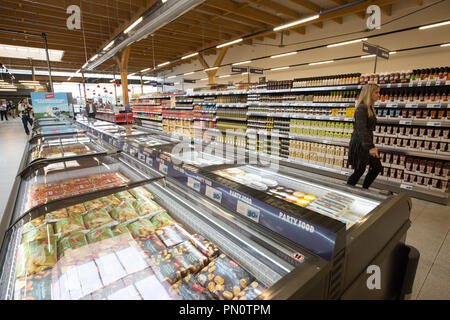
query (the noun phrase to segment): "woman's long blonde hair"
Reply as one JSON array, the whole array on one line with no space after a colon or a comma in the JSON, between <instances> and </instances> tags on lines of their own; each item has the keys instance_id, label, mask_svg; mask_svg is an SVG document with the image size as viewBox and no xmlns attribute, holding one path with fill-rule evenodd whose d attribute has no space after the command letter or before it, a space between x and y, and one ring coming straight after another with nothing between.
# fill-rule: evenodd
<instances>
[{"instance_id":1,"label":"woman's long blonde hair","mask_svg":"<svg viewBox=\"0 0 450 320\"><path fill-rule=\"evenodd\" d=\"M373 92L374 92L380 88L377 84L366 84L362 89L358 98L356 105L358 108L360 104L364 104L368 111L369 118L370 117L376 117L376 115L374 107L374 102L372 99Z\"/></svg>"}]
</instances>

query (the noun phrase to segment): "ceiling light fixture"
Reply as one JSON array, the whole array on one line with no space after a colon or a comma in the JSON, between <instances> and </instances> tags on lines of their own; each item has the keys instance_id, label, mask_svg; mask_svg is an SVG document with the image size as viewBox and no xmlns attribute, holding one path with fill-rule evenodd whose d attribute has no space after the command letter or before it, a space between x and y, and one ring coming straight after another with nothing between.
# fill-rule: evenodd
<instances>
[{"instance_id":1,"label":"ceiling light fixture","mask_svg":"<svg viewBox=\"0 0 450 320\"><path fill-rule=\"evenodd\" d=\"M216 48L220 48L231 45L238 43L243 41L243 38L241 38L239 39L225 43L226 44L217 45Z\"/></svg>"},{"instance_id":2,"label":"ceiling light fixture","mask_svg":"<svg viewBox=\"0 0 450 320\"><path fill-rule=\"evenodd\" d=\"M295 21L284 25L279 26L273 29L273 31L278 31L284 29L289 28L293 26L301 24L318 19L321 16L319 15L314 15L309 17Z\"/></svg>"},{"instance_id":3,"label":"ceiling light fixture","mask_svg":"<svg viewBox=\"0 0 450 320\"><path fill-rule=\"evenodd\" d=\"M335 61L333 60L330 60L326 61L312 63L309 63L309 66L311 66L325 64L333 63Z\"/></svg>"},{"instance_id":4,"label":"ceiling light fixture","mask_svg":"<svg viewBox=\"0 0 450 320\"><path fill-rule=\"evenodd\" d=\"M195 56L199 54L198 52L191 54L183 57L181 58L182 60Z\"/></svg>"},{"instance_id":5,"label":"ceiling light fixture","mask_svg":"<svg viewBox=\"0 0 450 320\"><path fill-rule=\"evenodd\" d=\"M143 73L150 70L152 68L148 68L141 70L141 73Z\"/></svg>"},{"instance_id":6,"label":"ceiling light fixture","mask_svg":"<svg viewBox=\"0 0 450 320\"><path fill-rule=\"evenodd\" d=\"M141 17L137 20L124 31L125 35L126 34L131 31L131 30L143 20L143 17Z\"/></svg>"},{"instance_id":7,"label":"ceiling light fixture","mask_svg":"<svg viewBox=\"0 0 450 320\"><path fill-rule=\"evenodd\" d=\"M91 61L95 60L98 56L98 54L96 54L89 60Z\"/></svg>"},{"instance_id":8,"label":"ceiling light fixture","mask_svg":"<svg viewBox=\"0 0 450 320\"><path fill-rule=\"evenodd\" d=\"M114 45L115 41L114 39L113 41L112 41L106 46L105 46L103 50L106 51L112 46Z\"/></svg>"},{"instance_id":9,"label":"ceiling light fixture","mask_svg":"<svg viewBox=\"0 0 450 320\"><path fill-rule=\"evenodd\" d=\"M450 46L450 43L448 43L440 45L440 47L446 47Z\"/></svg>"},{"instance_id":10,"label":"ceiling light fixture","mask_svg":"<svg viewBox=\"0 0 450 320\"><path fill-rule=\"evenodd\" d=\"M221 75L223 76L219 76L218 78L222 78L231 77L231 75Z\"/></svg>"},{"instance_id":11,"label":"ceiling light fixture","mask_svg":"<svg viewBox=\"0 0 450 320\"><path fill-rule=\"evenodd\" d=\"M218 69L220 67L213 67L209 68L203 70L205 71L209 71Z\"/></svg>"},{"instance_id":12,"label":"ceiling light fixture","mask_svg":"<svg viewBox=\"0 0 450 320\"><path fill-rule=\"evenodd\" d=\"M425 26L419 27L419 30L423 30L437 27L448 25L450 24L450 20L448 21L447 21L439 23L429 25Z\"/></svg>"},{"instance_id":13,"label":"ceiling light fixture","mask_svg":"<svg viewBox=\"0 0 450 320\"><path fill-rule=\"evenodd\" d=\"M276 55L269 57L273 59L275 58L278 58L286 56L298 54L297 53L296 51L293 52L292 52Z\"/></svg>"},{"instance_id":14,"label":"ceiling light fixture","mask_svg":"<svg viewBox=\"0 0 450 320\"><path fill-rule=\"evenodd\" d=\"M393 55L397 54L397 51L393 51L388 53L391 55Z\"/></svg>"},{"instance_id":15,"label":"ceiling light fixture","mask_svg":"<svg viewBox=\"0 0 450 320\"><path fill-rule=\"evenodd\" d=\"M231 64L234 66L239 65L248 64L252 62L251 60L247 60L249 61L244 61Z\"/></svg>"},{"instance_id":16,"label":"ceiling light fixture","mask_svg":"<svg viewBox=\"0 0 450 320\"><path fill-rule=\"evenodd\" d=\"M175 74L174 76L171 76L167 78L169 79L176 78Z\"/></svg>"},{"instance_id":17,"label":"ceiling light fixture","mask_svg":"<svg viewBox=\"0 0 450 320\"><path fill-rule=\"evenodd\" d=\"M195 74L194 73L194 72L190 72L182 74L186 76L187 75Z\"/></svg>"},{"instance_id":18,"label":"ceiling light fixture","mask_svg":"<svg viewBox=\"0 0 450 320\"><path fill-rule=\"evenodd\" d=\"M361 56L362 59L371 58L375 57L377 55L373 54L371 55L367 55Z\"/></svg>"},{"instance_id":19,"label":"ceiling light fixture","mask_svg":"<svg viewBox=\"0 0 450 320\"><path fill-rule=\"evenodd\" d=\"M171 63L172 62L168 61L167 62L159 64L158 67L162 67Z\"/></svg>"},{"instance_id":20,"label":"ceiling light fixture","mask_svg":"<svg viewBox=\"0 0 450 320\"><path fill-rule=\"evenodd\" d=\"M328 48L342 46L350 44L358 43L364 41L368 40L368 38L363 38L361 39L360 39L348 41L338 43L329 45L327 46Z\"/></svg>"},{"instance_id":21,"label":"ceiling light fixture","mask_svg":"<svg viewBox=\"0 0 450 320\"><path fill-rule=\"evenodd\" d=\"M287 66L286 67L282 67L274 68L270 69L270 71L276 71L281 70L288 69L291 67Z\"/></svg>"}]
</instances>

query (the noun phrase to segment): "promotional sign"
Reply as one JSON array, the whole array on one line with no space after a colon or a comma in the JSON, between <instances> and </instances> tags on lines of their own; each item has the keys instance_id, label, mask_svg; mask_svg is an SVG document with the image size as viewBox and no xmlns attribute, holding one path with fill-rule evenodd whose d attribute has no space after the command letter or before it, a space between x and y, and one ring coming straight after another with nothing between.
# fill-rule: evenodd
<instances>
[{"instance_id":1,"label":"promotional sign","mask_svg":"<svg viewBox=\"0 0 450 320\"><path fill-rule=\"evenodd\" d=\"M36 119L44 117L52 117L57 116L63 114L69 116L73 113L69 105L68 94L60 92L56 93L42 92L31 92L31 97L34 114L34 116Z\"/></svg>"}]
</instances>

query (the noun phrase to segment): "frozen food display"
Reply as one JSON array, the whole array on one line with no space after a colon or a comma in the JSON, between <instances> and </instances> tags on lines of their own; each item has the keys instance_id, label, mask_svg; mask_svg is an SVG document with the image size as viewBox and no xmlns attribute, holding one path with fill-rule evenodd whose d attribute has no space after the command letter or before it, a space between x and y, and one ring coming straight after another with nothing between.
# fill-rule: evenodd
<instances>
[{"instance_id":1,"label":"frozen food display","mask_svg":"<svg viewBox=\"0 0 450 320\"><path fill-rule=\"evenodd\" d=\"M348 229L379 205L378 201L369 200L340 191L334 191L321 185L308 182L292 178L286 175L276 173L270 170L247 165L245 166L228 168L216 170L213 173L239 183L260 191L265 192L275 197L302 207L306 207L311 210L330 217L345 223Z\"/></svg>"},{"instance_id":2,"label":"frozen food display","mask_svg":"<svg viewBox=\"0 0 450 320\"><path fill-rule=\"evenodd\" d=\"M127 142L131 144L136 147L151 147L170 143L172 142L150 136L143 136L141 137L136 137L128 140Z\"/></svg>"},{"instance_id":3,"label":"frozen food display","mask_svg":"<svg viewBox=\"0 0 450 320\"><path fill-rule=\"evenodd\" d=\"M175 299L198 300L229 299L255 299L264 288L257 280L230 258L221 253L217 246L199 233L191 234L162 207L145 187L138 187L128 191L98 198L57 210L32 220L20 227L23 234L15 263L14 298L22 300L79 299L85 300L108 299ZM158 210L154 210L151 219L147 215L141 216L133 204L150 202ZM135 202L130 201L130 197L134 198Z\"/></svg>"},{"instance_id":4,"label":"frozen food display","mask_svg":"<svg viewBox=\"0 0 450 320\"><path fill-rule=\"evenodd\" d=\"M72 125L59 125L61 126L56 125L52 126L44 126L40 127L35 130L34 131L34 135L43 135L58 134L71 133L80 131L81 130L77 127Z\"/></svg>"},{"instance_id":5,"label":"frozen food display","mask_svg":"<svg viewBox=\"0 0 450 320\"><path fill-rule=\"evenodd\" d=\"M59 158L72 156L89 154L99 152L105 149L97 145L94 146L90 141L80 142L67 143L61 144L59 140L57 143L40 144L33 147L30 153L29 162L32 162L37 159L50 158Z\"/></svg>"}]
</instances>

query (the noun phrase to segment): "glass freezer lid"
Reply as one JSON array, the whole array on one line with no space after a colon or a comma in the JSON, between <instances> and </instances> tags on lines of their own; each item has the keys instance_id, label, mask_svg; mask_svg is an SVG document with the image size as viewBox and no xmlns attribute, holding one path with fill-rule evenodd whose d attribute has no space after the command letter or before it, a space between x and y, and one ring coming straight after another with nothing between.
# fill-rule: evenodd
<instances>
[{"instance_id":1,"label":"glass freezer lid","mask_svg":"<svg viewBox=\"0 0 450 320\"><path fill-rule=\"evenodd\" d=\"M34 140L34 142L30 143L30 149L34 148L34 147L39 145L54 144L74 143L77 142L87 142L91 140L89 136L88 136L84 133L71 133L67 134L59 134L44 136Z\"/></svg>"},{"instance_id":2,"label":"glass freezer lid","mask_svg":"<svg viewBox=\"0 0 450 320\"><path fill-rule=\"evenodd\" d=\"M260 191L265 192L275 197L309 209L345 223L348 229L363 218L380 204L380 201L371 200L345 192L333 189L323 186L318 183L313 183L273 172L273 171L266 169L249 165L217 170L212 172L218 175Z\"/></svg>"},{"instance_id":3,"label":"glass freezer lid","mask_svg":"<svg viewBox=\"0 0 450 320\"><path fill-rule=\"evenodd\" d=\"M79 128L72 125L65 125L63 126L46 126L37 128L34 133L34 136L39 135L61 134L67 133L82 132Z\"/></svg>"},{"instance_id":4,"label":"glass freezer lid","mask_svg":"<svg viewBox=\"0 0 450 320\"><path fill-rule=\"evenodd\" d=\"M200 167L203 167L215 165L230 164L234 162L231 158L231 160L214 155L209 154L204 152L198 152L193 150L191 151L176 153L171 153L171 158L184 163Z\"/></svg>"},{"instance_id":5,"label":"glass freezer lid","mask_svg":"<svg viewBox=\"0 0 450 320\"><path fill-rule=\"evenodd\" d=\"M80 119L76 120L81 123L95 127L104 126L111 126L111 123L106 121L98 120L93 121L82 119Z\"/></svg>"},{"instance_id":6,"label":"glass freezer lid","mask_svg":"<svg viewBox=\"0 0 450 320\"><path fill-rule=\"evenodd\" d=\"M92 156L66 161L62 161L45 165L32 171L24 177L21 184L17 203L18 205L15 209L15 220L31 209L39 205L44 204L50 201L64 198L80 194L102 190L108 188L127 185L129 183L141 181L147 178L132 168L129 164L122 160L122 156L120 155L110 155Z\"/></svg>"},{"instance_id":7,"label":"glass freezer lid","mask_svg":"<svg viewBox=\"0 0 450 320\"><path fill-rule=\"evenodd\" d=\"M70 139L63 140L59 139L55 141L50 140L46 143L39 144L32 147L29 153L28 164L38 159L47 159L62 158L80 155L92 154L106 151L106 149L98 144L95 143L87 137L84 139L80 139L77 141L70 141Z\"/></svg>"},{"instance_id":8,"label":"glass freezer lid","mask_svg":"<svg viewBox=\"0 0 450 320\"><path fill-rule=\"evenodd\" d=\"M170 141L158 139L152 136L142 136L140 137L129 138L128 137L127 142L136 146L146 147L150 147L154 146L167 144L171 142Z\"/></svg>"},{"instance_id":9,"label":"glass freezer lid","mask_svg":"<svg viewBox=\"0 0 450 320\"><path fill-rule=\"evenodd\" d=\"M16 228L10 243L7 257L11 270L2 274L1 298L21 300L61 300L134 299L138 300L177 299L201 300L232 299L253 300L284 275L293 270L294 266L286 266L281 274L274 275L270 264L281 260L272 253L273 262L257 261L252 270L267 269L266 281L261 281L245 264L242 257L233 258L226 253L247 247L254 248L252 259L259 256L258 245L251 240L239 247L226 239L218 237L213 240L205 235L211 227L203 222L195 224L200 229L194 230L185 219L186 215L195 217L199 209L173 206L178 200L152 183L119 193L71 206L48 214ZM223 247L227 245L236 247Z\"/></svg>"},{"instance_id":10,"label":"glass freezer lid","mask_svg":"<svg viewBox=\"0 0 450 320\"><path fill-rule=\"evenodd\" d=\"M64 121L43 121L45 122L40 122L36 125L39 127L56 126L63 126L72 125L72 122Z\"/></svg>"}]
</instances>

